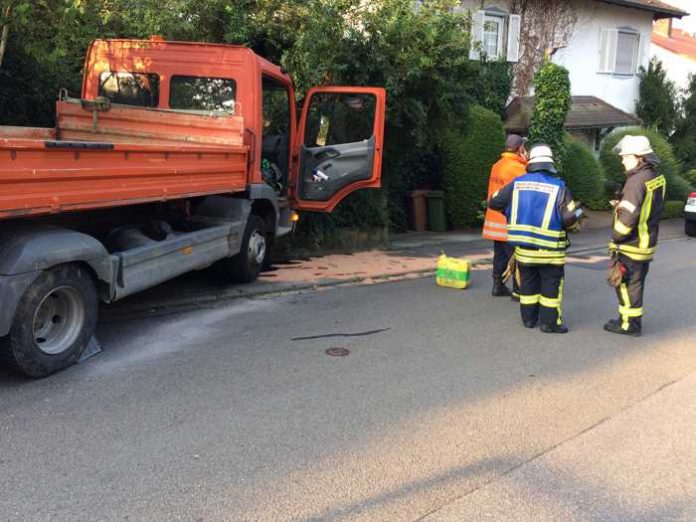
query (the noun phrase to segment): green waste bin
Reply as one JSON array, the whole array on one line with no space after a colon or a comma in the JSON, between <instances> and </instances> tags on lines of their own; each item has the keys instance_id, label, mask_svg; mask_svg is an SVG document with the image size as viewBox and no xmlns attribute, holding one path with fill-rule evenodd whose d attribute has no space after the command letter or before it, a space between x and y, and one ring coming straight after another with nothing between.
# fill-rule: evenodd
<instances>
[{"instance_id":1,"label":"green waste bin","mask_svg":"<svg viewBox=\"0 0 696 522\"><path fill-rule=\"evenodd\" d=\"M447 223L444 205L444 195L443 191L430 191L427 195L429 230L437 232L443 232L447 230Z\"/></svg>"}]
</instances>

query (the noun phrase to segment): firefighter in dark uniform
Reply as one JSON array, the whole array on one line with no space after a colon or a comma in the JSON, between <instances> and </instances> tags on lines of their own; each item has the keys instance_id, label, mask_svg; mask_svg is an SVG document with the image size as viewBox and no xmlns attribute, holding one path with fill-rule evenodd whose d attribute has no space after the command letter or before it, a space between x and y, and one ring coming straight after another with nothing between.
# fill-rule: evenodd
<instances>
[{"instance_id":1,"label":"firefighter in dark uniform","mask_svg":"<svg viewBox=\"0 0 696 522\"><path fill-rule=\"evenodd\" d=\"M545 145L537 145L531 149L526 174L517 178L494 194L489 201L490 208L505 212L507 219L508 242L515 246L515 259L520 280L520 305L523 324L530 329L539 325L543 333L566 333L569 329L563 324L562 313L565 255L568 245L567 230L574 226L582 214L582 210L577 207L564 181L559 178L555 169L551 149Z\"/></svg>"},{"instance_id":2,"label":"firefighter in dark uniform","mask_svg":"<svg viewBox=\"0 0 696 522\"><path fill-rule=\"evenodd\" d=\"M666 189L666 179L656 171L659 160L652 149L647 137L626 135L613 150L619 154L626 172L626 180L618 200L613 202L614 214L612 236L609 248L611 259L608 282L615 287L619 303L619 319L612 319L603 326L605 330L614 333L639 336L642 330L643 300L644 286L650 263L654 256L658 239L659 223L663 209Z\"/></svg>"}]
</instances>

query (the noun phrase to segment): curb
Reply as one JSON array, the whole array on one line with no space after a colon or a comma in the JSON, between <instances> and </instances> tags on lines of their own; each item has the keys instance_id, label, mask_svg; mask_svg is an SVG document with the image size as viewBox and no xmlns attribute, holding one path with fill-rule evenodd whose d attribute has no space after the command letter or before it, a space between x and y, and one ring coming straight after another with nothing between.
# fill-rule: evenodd
<instances>
[{"instance_id":1,"label":"curb","mask_svg":"<svg viewBox=\"0 0 696 522\"><path fill-rule=\"evenodd\" d=\"M215 294L203 294L158 301L154 303L135 304L122 313L117 311L110 313L108 309L101 311L100 321L105 323L167 315L192 310L210 308L237 300L248 300L262 298L270 298L285 295L289 295L321 290L366 284L381 284L409 279L429 277L435 274L435 267L426 269L407 270L399 272L357 276L341 280L329 279L319 280L315 282L278 284L270 287L253 288L246 290L242 287L238 287ZM569 257L600 251L606 251L606 245L597 245L582 248L569 253ZM488 257L477 259L471 262L471 268L491 263L494 258ZM668 237L661 241L667 241L681 238L680 237Z\"/></svg>"},{"instance_id":2,"label":"curb","mask_svg":"<svg viewBox=\"0 0 696 522\"><path fill-rule=\"evenodd\" d=\"M204 294L159 301L154 303L130 306L126 312L105 313L101 314L100 321L104 323L165 315L192 310L208 308L238 300L249 300L259 298L266 298L303 293L310 291L359 285L371 281L367 284L381 284L398 281L410 278L424 278L435 274L436 268L414 270L359 276L338 280L327 279L309 283L280 284L273 288L261 288L246 290L237 288L214 295ZM492 262L492 256L484 259L479 259L471 263L471 267Z\"/></svg>"}]
</instances>

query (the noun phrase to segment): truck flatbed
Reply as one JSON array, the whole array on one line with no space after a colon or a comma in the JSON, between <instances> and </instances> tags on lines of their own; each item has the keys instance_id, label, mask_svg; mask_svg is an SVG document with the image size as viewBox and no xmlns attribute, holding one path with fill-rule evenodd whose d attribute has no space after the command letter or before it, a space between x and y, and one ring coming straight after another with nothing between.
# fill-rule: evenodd
<instances>
[{"instance_id":1,"label":"truck flatbed","mask_svg":"<svg viewBox=\"0 0 696 522\"><path fill-rule=\"evenodd\" d=\"M248 147L243 144L243 119L237 115L205 115L165 110L85 102L81 100L62 100L57 104L57 125L55 129L0 127L0 219L111 207L191 197L244 191L247 186Z\"/></svg>"}]
</instances>

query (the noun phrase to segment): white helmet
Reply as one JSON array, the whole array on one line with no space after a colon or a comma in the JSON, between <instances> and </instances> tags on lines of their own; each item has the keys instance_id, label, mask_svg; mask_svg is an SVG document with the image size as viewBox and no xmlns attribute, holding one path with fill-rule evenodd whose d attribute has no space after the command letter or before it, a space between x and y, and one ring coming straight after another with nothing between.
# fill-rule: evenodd
<instances>
[{"instance_id":1,"label":"white helmet","mask_svg":"<svg viewBox=\"0 0 696 522\"><path fill-rule=\"evenodd\" d=\"M625 135L614 148L614 152L622 156L628 155L641 156L645 156L654 153L648 138L641 135Z\"/></svg>"},{"instance_id":2,"label":"white helmet","mask_svg":"<svg viewBox=\"0 0 696 522\"><path fill-rule=\"evenodd\" d=\"M539 164L543 163L553 165L553 155L552 151L550 147L546 145L535 145L531 150L529 156L528 165Z\"/></svg>"}]
</instances>

